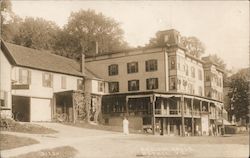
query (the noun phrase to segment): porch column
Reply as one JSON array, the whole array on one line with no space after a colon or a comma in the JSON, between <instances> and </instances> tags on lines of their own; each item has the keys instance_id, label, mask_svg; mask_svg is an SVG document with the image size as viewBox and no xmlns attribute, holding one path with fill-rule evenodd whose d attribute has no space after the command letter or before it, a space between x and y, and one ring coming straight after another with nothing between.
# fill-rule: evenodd
<instances>
[{"instance_id":1,"label":"porch column","mask_svg":"<svg viewBox=\"0 0 250 158\"><path fill-rule=\"evenodd\" d=\"M52 118L53 120L56 114L56 97L54 93L52 100Z\"/></svg>"},{"instance_id":2,"label":"porch column","mask_svg":"<svg viewBox=\"0 0 250 158\"><path fill-rule=\"evenodd\" d=\"M154 95L152 95L152 107L153 105L152 109L153 115L152 121L153 127L152 125L153 130L153 134L155 134L155 101L156 99Z\"/></svg>"},{"instance_id":3,"label":"porch column","mask_svg":"<svg viewBox=\"0 0 250 158\"><path fill-rule=\"evenodd\" d=\"M128 103L129 98L127 96L126 99L126 105L125 103L126 109L125 108L126 111L126 115L129 116Z\"/></svg>"},{"instance_id":4,"label":"porch column","mask_svg":"<svg viewBox=\"0 0 250 158\"><path fill-rule=\"evenodd\" d=\"M201 125L201 137L203 135L202 126L202 101L200 99L200 111Z\"/></svg>"},{"instance_id":5,"label":"porch column","mask_svg":"<svg viewBox=\"0 0 250 158\"><path fill-rule=\"evenodd\" d=\"M191 114L192 118L191 122L192 126L192 136L194 136L194 116L193 118L194 113L193 115L194 110L193 105L193 101L194 99L192 97L191 102L191 112L192 110Z\"/></svg>"},{"instance_id":6,"label":"porch column","mask_svg":"<svg viewBox=\"0 0 250 158\"><path fill-rule=\"evenodd\" d=\"M74 111L76 111L74 98L75 96L73 91L72 96L72 103L73 117L73 122L75 125L76 119L76 114L75 116L76 112Z\"/></svg>"},{"instance_id":7,"label":"porch column","mask_svg":"<svg viewBox=\"0 0 250 158\"><path fill-rule=\"evenodd\" d=\"M165 114L164 111L164 105L163 98L161 98L161 115Z\"/></svg>"},{"instance_id":8,"label":"porch column","mask_svg":"<svg viewBox=\"0 0 250 158\"><path fill-rule=\"evenodd\" d=\"M208 102L208 122L209 132L209 136L211 132L212 135L212 132L210 126L210 113L211 111L210 106L210 102Z\"/></svg>"},{"instance_id":9,"label":"porch column","mask_svg":"<svg viewBox=\"0 0 250 158\"><path fill-rule=\"evenodd\" d=\"M169 101L167 99L166 103L167 101L167 115L171 114L170 113L169 108Z\"/></svg>"},{"instance_id":10,"label":"porch column","mask_svg":"<svg viewBox=\"0 0 250 158\"><path fill-rule=\"evenodd\" d=\"M215 104L215 122L216 134L217 137L218 133L218 127L217 122L218 120L217 115L218 117L217 112L217 108Z\"/></svg>"},{"instance_id":11,"label":"porch column","mask_svg":"<svg viewBox=\"0 0 250 158\"><path fill-rule=\"evenodd\" d=\"M162 130L162 134L165 135L166 133L166 118L162 118L163 120L162 119L163 123Z\"/></svg>"},{"instance_id":12,"label":"porch column","mask_svg":"<svg viewBox=\"0 0 250 158\"><path fill-rule=\"evenodd\" d=\"M167 134L170 135L170 121L168 117L167 120Z\"/></svg>"},{"instance_id":13,"label":"porch column","mask_svg":"<svg viewBox=\"0 0 250 158\"><path fill-rule=\"evenodd\" d=\"M185 136L185 124L184 120L185 122L184 117L184 98L182 94L181 98L180 107L181 105L181 110L182 124L182 129L181 127L182 132L182 136Z\"/></svg>"}]
</instances>

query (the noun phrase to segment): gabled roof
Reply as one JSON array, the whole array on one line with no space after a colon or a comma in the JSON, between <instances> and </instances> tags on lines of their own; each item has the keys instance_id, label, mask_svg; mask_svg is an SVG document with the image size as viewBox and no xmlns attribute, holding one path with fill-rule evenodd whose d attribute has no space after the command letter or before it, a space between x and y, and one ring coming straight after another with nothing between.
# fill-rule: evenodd
<instances>
[{"instance_id":1,"label":"gabled roof","mask_svg":"<svg viewBox=\"0 0 250 158\"><path fill-rule=\"evenodd\" d=\"M83 72L82 74L80 67L81 65L76 61L68 58L53 54L47 51L38 50L21 46L5 42L1 39L1 49L13 66L14 65L19 66L46 71L54 72L59 73L77 76L85 76L90 74L86 69L84 74ZM95 74L91 74L90 78L99 78L93 75Z\"/></svg>"}]
</instances>

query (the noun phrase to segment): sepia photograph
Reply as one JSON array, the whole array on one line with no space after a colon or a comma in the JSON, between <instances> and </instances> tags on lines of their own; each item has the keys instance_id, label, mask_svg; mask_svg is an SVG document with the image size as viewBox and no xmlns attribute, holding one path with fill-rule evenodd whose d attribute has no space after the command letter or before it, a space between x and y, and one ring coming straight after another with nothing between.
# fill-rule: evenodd
<instances>
[{"instance_id":1,"label":"sepia photograph","mask_svg":"<svg viewBox=\"0 0 250 158\"><path fill-rule=\"evenodd\" d=\"M250 89L250 24L249 1L217 0L210 1L194 0L157 1L149 0L132 0L126 1L112 0L0 0L0 140L0 158L250 158L250 152L249 143Z\"/></svg>"}]
</instances>

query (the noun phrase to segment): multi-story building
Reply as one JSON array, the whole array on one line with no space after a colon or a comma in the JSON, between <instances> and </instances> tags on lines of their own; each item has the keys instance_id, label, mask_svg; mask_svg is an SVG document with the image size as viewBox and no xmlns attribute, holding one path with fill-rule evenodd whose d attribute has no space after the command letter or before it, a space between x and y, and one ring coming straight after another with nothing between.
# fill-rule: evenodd
<instances>
[{"instance_id":1,"label":"multi-story building","mask_svg":"<svg viewBox=\"0 0 250 158\"><path fill-rule=\"evenodd\" d=\"M84 65L84 55L81 64L73 60L50 53L20 46L2 41L1 40L0 61L0 90L1 116L5 115L9 116L13 113L17 117L19 121L51 121L56 113L66 113L71 121L77 116L74 113L74 95L78 94L89 93L91 97L91 106L87 109L97 108L95 103L105 91L104 88L105 82L86 69Z\"/></svg>"},{"instance_id":2,"label":"multi-story building","mask_svg":"<svg viewBox=\"0 0 250 158\"><path fill-rule=\"evenodd\" d=\"M82 57L82 62L80 63L70 59L46 52L15 45L1 41L0 62L0 92L1 114L6 115L12 113L18 113L23 116L21 121L51 121L54 115L58 113L67 113L70 120L75 120L77 110L75 97L90 93L90 107L86 107L90 114L95 116L87 116L92 120L97 121L98 115L97 111L101 109L101 116L103 123L121 126L122 120L124 116L128 117L130 121L130 127L137 129L151 129L154 134L183 135L200 135L217 134L222 119L220 115L223 109L222 94L223 87L222 76L222 72L217 66L205 58L201 59L189 55L187 51L180 43L180 33L174 30L160 31L162 41L162 45L155 47L146 47L120 51L107 54L96 54L96 56L86 58ZM97 105L101 104L101 108Z\"/></svg>"},{"instance_id":3,"label":"multi-story building","mask_svg":"<svg viewBox=\"0 0 250 158\"><path fill-rule=\"evenodd\" d=\"M120 125L124 116L128 117L130 121L130 127L138 129L147 128L151 128L154 133L173 135L205 135L218 133L218 122L223 105L222 100L222 89L223 91L222 73L215 65L199 58L194 57L188 54L187 50L180 45L180 33L174 30L161 31L162 40L163 45L156 47L146 48L139 48L99 55L92 57L86 58L85 63L87 68L96 74L101 78L109 82L108 87L109 94L102 95L102 112L104 123L112 125ZM207 81L208 76L211 78ZM211 95L207 94L211 91Z\"/></svg>"}]
</instances>

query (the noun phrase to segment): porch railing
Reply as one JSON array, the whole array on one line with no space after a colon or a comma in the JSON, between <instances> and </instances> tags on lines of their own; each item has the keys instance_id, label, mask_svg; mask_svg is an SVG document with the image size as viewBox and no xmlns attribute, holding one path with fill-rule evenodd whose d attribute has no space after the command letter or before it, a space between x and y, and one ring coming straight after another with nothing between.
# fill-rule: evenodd
<instances>
[{"instance_id":1,"label":"porch railing","mask_svg":"<svg viewBox=\"0 0 250 158\"><path fill-rule=\"evenodd\" d=\"M165 110L159 109L155 109L155 114L158 115L181 115L181 111L176 109L168 109L170 110L163 109ZM196 111L186 110L184 111L184 115L192 116L193 113L193 116L200 116L200 111L194 110Z\"/></svg>"}]
</instances>

